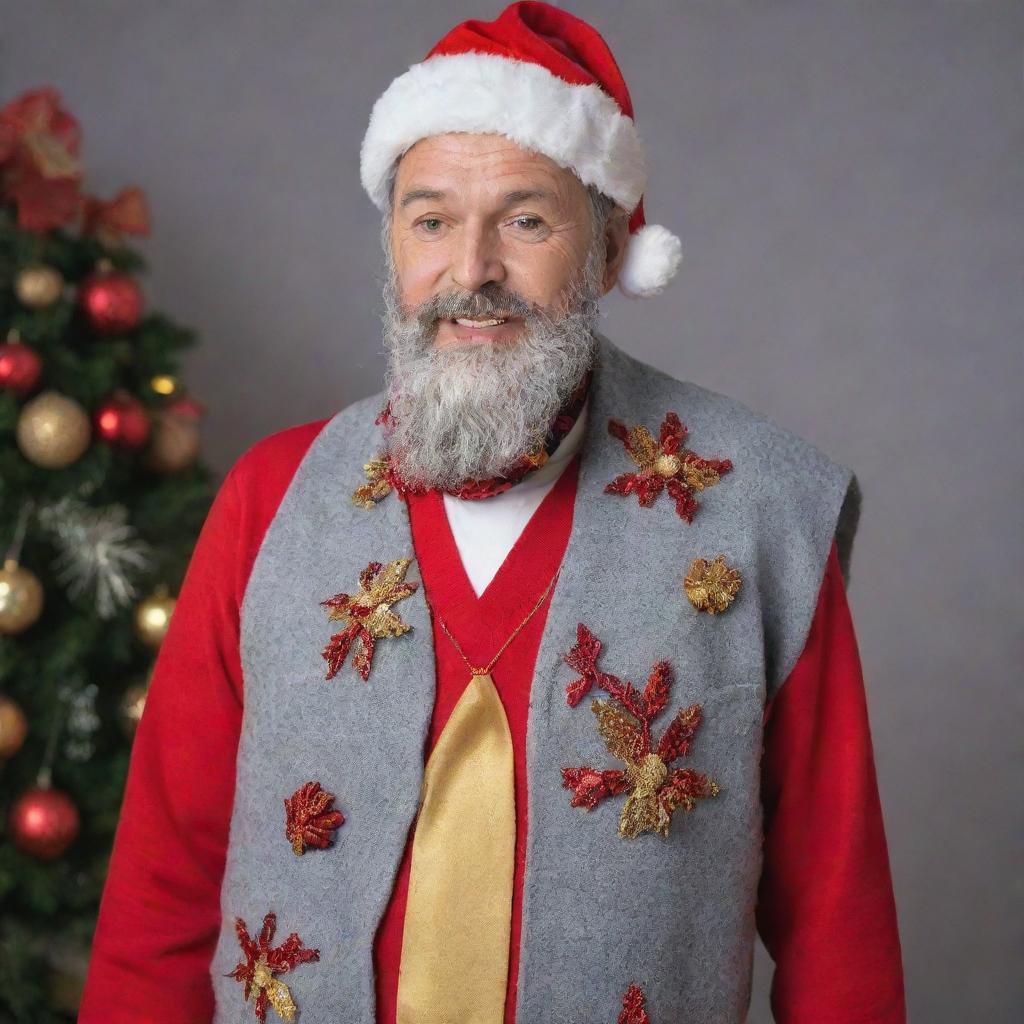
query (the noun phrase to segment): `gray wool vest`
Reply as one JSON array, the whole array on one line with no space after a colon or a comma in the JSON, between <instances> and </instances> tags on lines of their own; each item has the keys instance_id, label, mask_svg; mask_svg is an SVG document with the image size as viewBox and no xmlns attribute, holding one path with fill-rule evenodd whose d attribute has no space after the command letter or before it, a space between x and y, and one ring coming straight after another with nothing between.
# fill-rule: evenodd
<instances>
[{"instance_id":1,"label":"gray wool vest","mask_svg":"<svg viewBox=\"0 0 1024 1024\"><path fill-rule=\"evenodd\" d=\"M833 536L846 572L860 505L856 477L813 446L729 397L675 379L631 357L601 335L570 539L551 603L531 685L527 732L528 828L516 1018L522 1024L611 1024L631 983L642 988L651 1024L741 1024L749 1003L762 837L760 766L764 706L794 666L806 640ZM241 610L241 652L245 692L234 805L221 896L222 926L211 967L218 1024L254 1020L240 983L226 976L242 958L233 922L241 916L254 938L267 911L277 914L276 946L294 932L321 956L279 977L292 990L300 1024L375 1024L373 945L418 808L426 737L436 690L432 628L422 586L395 607L412 631L378 641L367 682L348 664L328 682L321 653L335 629L320 602L340 592L352 593L366 564L414 557L407 508L393 493L368 510L350 500L367 460L380 449L379 393L342 409L323 427L297 469L255 559ZM667 837L650 831L626 839L617 829L625 795L610 796L591 810L571 806L561 767L621 768L600 739L589 699L569 707L564 688L578 676L564 661L582 622L604 643L598 667L642 688L655 662L666 659L675 671L667 706L653 724L657 738L679 708L699 702L704 717L690 750L674 767L693 767L717 781L719 793L673 815ZM667 493L643 508L634 496L605 493L605 484L636 466L608 427L610 417L657 432L667 411L676 411L690 432L684 444L703 458L731 459L734 468L701 493L692 524L679 517ZM345 819L329 848L295 855L285 835L283 800L312 779L334 794ZM722 554L743 576L733 604L717 615L695 610L681 584L692 559ZM423 1024L441 1024L425 1009ZM419 579L414 560L405 578Z\"/></svg>"}]
</instances>

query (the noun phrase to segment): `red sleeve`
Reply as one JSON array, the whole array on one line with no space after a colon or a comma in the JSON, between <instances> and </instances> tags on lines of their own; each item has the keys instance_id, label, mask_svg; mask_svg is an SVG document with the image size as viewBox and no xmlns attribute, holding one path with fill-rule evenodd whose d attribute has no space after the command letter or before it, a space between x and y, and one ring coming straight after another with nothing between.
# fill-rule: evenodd
<instances>
[{"instance_id":1,"label":"red sleeve","mask_svg":"<svg viewBox=\"0 0 1024 1024\"><path fill-rule=\"evenodd\" d=\"M212 1019L214 1004L209 968L220 928L220 893L234 793L235 762L243 709L243 683L239 649L239 607L259 545L299 461L325 420L284 430L257 443L236 462L219 488L198 538L151 675L145 708L133 743L125 791L102 898L78 1024L199 1024Z\"/></svg>"},{"instance_id":2,"label":"red sleeve","mask_svg":"<svg viewBox=\"0 0 1024 1024\"><path fill-rule=\"evenodd\" d=\"M833 543L806 646L793 670L767 707L762 772L765 842L757 915L757 928L776 965L770 993L772 1010L777 1024L905 1024L906 1016L900 943L859 652L836 549Z\"/></svg>"}]
</instances>

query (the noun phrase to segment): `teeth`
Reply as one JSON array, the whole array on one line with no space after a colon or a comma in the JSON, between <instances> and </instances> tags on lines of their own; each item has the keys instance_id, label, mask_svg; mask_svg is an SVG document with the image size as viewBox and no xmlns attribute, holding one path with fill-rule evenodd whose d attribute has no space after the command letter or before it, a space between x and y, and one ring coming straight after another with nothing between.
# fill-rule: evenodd
<instances>
[{"instance_id":1,"label":"teeth","mask_svg":"<svg viewBox=\"0 0 1024 1024\"><path fill-rule=\"evenodd\" d=\"M485 327L498 325L507 321L505 319L474 320L466 318L456 318L456 322L462 326L471 327Z\"/></svg>"}]
</instances>

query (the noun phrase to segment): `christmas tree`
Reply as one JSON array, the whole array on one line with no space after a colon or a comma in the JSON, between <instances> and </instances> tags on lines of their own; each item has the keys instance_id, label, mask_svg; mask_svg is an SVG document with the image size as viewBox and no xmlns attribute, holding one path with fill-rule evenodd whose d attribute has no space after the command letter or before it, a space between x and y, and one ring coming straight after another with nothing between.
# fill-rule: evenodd
<instances>
[{"instance_id":1,"label":"christmas tree","mask_svg":"<svg viewBox=\"0 0 1024 1024\"><path fill-rule=\"evenodd\" d=\"M185 392L179 375L181 354L196 341L195 333L148 309L137 277L146 269L142 257L125 243L125 236L150 234L145 195L133 186L106 202L83 192L80 124L62 106L58 91L46 87L23 93L0 112L0 1021L61 1022L74 1019L121 801L135 725L144 705L147 678L217 482L198 459L199 403Z\"/></svg>"}]
</instances>

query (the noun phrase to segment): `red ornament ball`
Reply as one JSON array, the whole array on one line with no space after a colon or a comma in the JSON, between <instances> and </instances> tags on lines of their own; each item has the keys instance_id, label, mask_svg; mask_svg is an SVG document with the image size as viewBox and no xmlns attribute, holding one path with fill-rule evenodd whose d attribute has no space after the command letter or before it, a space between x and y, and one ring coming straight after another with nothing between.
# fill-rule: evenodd
<instances>
[{"instance_id":1,"label":"red ornament ball","mask_svg":"<svg viewBox=\"0 0 1024 1024\"><path fill-rule=\"evenodd\" d=\"M119 390L101 403L94 413L94 424L97 435L109 443L127 449L139 449L146 443L150 433L150 421L145 408L139 400L127 392Z\"/></svg>"},{"instance_id":2,"label":"red ornament ball","mask_svg":"<svg viewBox=\"0 0 1024 1024\"><path fill-rule=\"evenodd\" d=\"M41 374L42 362L38 354L29 346L20 342L0 342L0 389L10 390L23 395L34 389Z\"/></svg>"},{"instance_id":3,"label":"red ornament ball","mask_svg":"<svg viewBox=\"0 0 1024 1024\"><path fill-rule=\"evenodd\" d=\"M78 834L80 822L78 811L69 796L61 791L50 788L34 788L26 791L12 805L9 816L8 827L14 846L40 860L51 860L60 856L71 846Z\"/></svg>"},{"instance_id":4,"label":"red ornament ball","mask_svg":"<svg viewBox=\"0 0 1024 1024\"><path fill-rule=\"evenodd\" d=\"M141 288L128 274L115 271L97 271L82 281L78 291L78 301L94 328L103 335L132 330L140 321L144 303L144 298Z\"/></svg>"}]
</instances>

